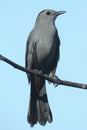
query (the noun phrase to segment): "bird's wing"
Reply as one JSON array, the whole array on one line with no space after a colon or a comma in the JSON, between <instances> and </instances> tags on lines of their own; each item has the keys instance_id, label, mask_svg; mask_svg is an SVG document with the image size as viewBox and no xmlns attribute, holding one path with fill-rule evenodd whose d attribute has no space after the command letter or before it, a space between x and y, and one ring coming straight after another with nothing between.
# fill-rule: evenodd
<instances>
[{"instance_id":1,"label":"bird's wing","mask_svg":"<svg viewBox=\"0 0 87 130\"><path fill-rule=\"evenodd\" d=\"M26 46L25 60L25 67L28 69L32 69L34 60L34 45L35 43L32 37L32 32L31 32L28 38ZM27 74L29 82L30 82L30 74Z\"/></svg>"},{"instance_id":2,"label":"bird's wing","mask_svg":"<svg viewBox=\"0 0 87 130\"><path fill-rule=\"evenodd\" d=\"M28 63L28 57L29 53L32 53L28 50L30 50L29 46L31 41L31 36L32 32L31 32L28 38L26 45L25 60L25 67L30 69L29 66L31 66L29 61Z\"/></svg>"},{"instance_id":3,"label":"bird's wing","mask_svg":"<svg viewBox=\"0 0 87 130\"><path fill-rule=\"evenodd\" d=\"M55 42L56 40L56 51L55 56L52 62L52 64L50 74L54 75L56 70L57 66L60 56L60 40L57 32L55 38L56 38Z\"/></svg>"}]
</instances>

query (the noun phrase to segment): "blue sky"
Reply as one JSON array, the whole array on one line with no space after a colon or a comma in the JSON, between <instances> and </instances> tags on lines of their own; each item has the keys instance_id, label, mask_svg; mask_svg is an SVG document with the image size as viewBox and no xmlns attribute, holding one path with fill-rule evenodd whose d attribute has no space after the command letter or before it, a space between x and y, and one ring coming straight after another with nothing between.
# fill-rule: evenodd
<instances>
[{"instance_id":1,"label":"blue sky","mask_svg":"<svg viewBox=\"0 0 87 130\"><path fill-rule=\"evenodd\" d=\"M25 62L25 51L26 41L28 36L34 25L36 17L40 11L44 9L65 10L67 11L67 13L58 17L56 23L61 41L61 45L60 49L61 53L60 61L58 65L56 74L62 79L83 83L87 83L87 1L85 0L81 1L77 0L63 0L59 1L59 0L50 1L44 0L40 1L36 0L28 1L30 0L17 0L13 1L9 0L0 1L0 54L4 55L12 60L17 63L24 66ZM18 130L16 129L24 130L29 130L30 128L29 124L28 124L26 119L27 115L28 106L30 89L27 80L26 74L18 70L16 70L4 62L0 61L0 130ZM32 129L38 130L42 129L49 130L47 129L69 130L87 130L87 90L85 90L63 86L62 85L56 88L51 84L50 86L47 82L47 89L50 106L53 114L53 122L43 127L38 124Z\"/></svg>"}]
</instances>

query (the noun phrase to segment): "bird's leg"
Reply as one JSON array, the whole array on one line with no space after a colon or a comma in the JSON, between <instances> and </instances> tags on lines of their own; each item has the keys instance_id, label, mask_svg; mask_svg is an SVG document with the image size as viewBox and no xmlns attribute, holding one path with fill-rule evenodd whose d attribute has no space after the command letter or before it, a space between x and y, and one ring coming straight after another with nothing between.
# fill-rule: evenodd
<instances>
[{"instance_id":1,"label":"bird's leg","mask_svg":"<svg viewBox=\"0 0 87 130\"><path fill-rule=\"evenodd\" d=\"M54 82L53 84L57 87L60 83L60 82L59 78L55 75L55 68L49 73L49 77L53 78ZM49 83L51 83L50 81Z\"/></svg>"},{"instance_id":2,"label":"bird's leg","mask_svg":"<svg viewBox=\"0 0 87 130\"><path fill-rule=\"evenodd\" d=\"M55 75L53 75L53 79L54 79L56 83L53 83L53 84L56 88L60 83L60 82L59 78Z\"/></svg>"}]
</instances>

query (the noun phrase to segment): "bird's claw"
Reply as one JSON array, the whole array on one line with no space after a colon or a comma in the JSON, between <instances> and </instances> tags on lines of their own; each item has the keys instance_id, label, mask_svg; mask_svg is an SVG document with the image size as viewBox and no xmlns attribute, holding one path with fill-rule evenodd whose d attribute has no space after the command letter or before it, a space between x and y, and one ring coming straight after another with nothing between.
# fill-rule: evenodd
<instances>
[{"instance_id":1,"label":"bird's claw","mask_svg":"<svg viewBox=\"0 0 87 130\"><path fill-rule=\"evenodd\" d=\"M59 79L56 75L53 75L53 79L54 81L53 85L56 87L60 84Z\"/></svg>"}]
</instances>

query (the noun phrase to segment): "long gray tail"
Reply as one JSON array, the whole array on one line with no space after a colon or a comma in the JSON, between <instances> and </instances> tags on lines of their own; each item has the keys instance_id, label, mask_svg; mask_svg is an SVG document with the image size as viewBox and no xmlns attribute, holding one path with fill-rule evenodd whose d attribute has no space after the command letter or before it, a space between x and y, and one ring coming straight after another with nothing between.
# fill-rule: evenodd
<instances>
[{"instance_id":1,"label":"long gray tail","mask_svg":"<svg viewBox=\"0 0 87 130\"><path fill-rule=\"evenodd\" d=\"M52 115L49 105L46 91L45 80L41 78L37 77L37 78L32 77L34 78L31 78L31 90L30 101L28 113L27 120L30 124L32 126L38 122L42 125L44 126L48 120L49 123L53 122L52 121Z\"/></svg>"}]
</instances>

